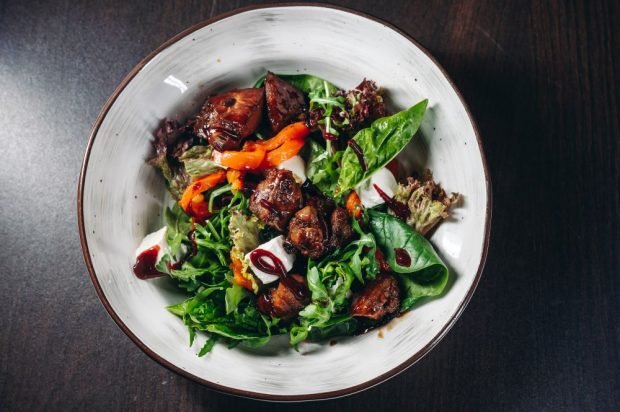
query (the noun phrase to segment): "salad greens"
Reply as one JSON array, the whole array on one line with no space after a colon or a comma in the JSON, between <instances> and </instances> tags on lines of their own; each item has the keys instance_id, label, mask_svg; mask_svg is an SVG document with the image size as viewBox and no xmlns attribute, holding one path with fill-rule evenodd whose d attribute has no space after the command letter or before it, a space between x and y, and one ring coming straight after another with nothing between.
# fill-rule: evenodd
<instances>
[{"instance_id":1,"label":"salad greens","mask_svg":"<svg viewBox=\"0 0 620 412\"><path fill-rule=\"evenodd\" d=\"M169 265L174 261L172 244L178 244L180 238L182 247L188 249L192 247L190 238L191 224L188 217L178 205L166 210L165 217L167 228L167 236L170 243L170 254L165 256L158 266L158 270L167 273L178 282L179 287L195 294L191 298L166 308L172 313L182 318L190 333L190 346L197 330L209 332L232 344L242 343L252 346L259 346L268 342L273 332L282 333L276 326L278 320L271 320L257 311L255 295L233 282L230 266L230 252L233 247L246 249L257 243L256 233L252 234L256 220L247 216L247 198L239 191L227 206L202 224L193 223L196 253L183 263L179 269L171 269ZM198 354L204 356L213 346L214 340L210 339Z\"/></svg>"},{"instance_id":2,"label":"salad greens","mask_svg":"<svg viewBox=\"0 0 620 412\"><path fill-rule=\"evenodd\" d=\"M354 218L351 223L359 238L317 262L310 260L308 264L307 278L308 286L312 294L312 302L299 313L299 325L292 327L290 343L295 345L309 337L312 330L312 336L325 336L336 331L342 333L346 331L355 332L353 327L356 322L352 317L346 314L348 299L353 282L356 278L362 285L376 276L380 269L374 256L377 247L373 234L363 232L358 222Z\"/></svg>"},{"instance_id":3,"label":"salad greens","mask_svg":"<svg viewBox=\"0 0 620 412\"><path fill-rule=\"evenodd\" d=\"M458 193L453 193L448 196L441 186L434 182L430 171L427 171L420 179L416 178L408 178L407 185L399 184L395 192L394 199L406 205L409 210L410 214L407 218L407 224L415 228L418 233L425 235L437 225L441 221L449 216L448 209L458 201L460 197Z\"/></svg>"},{"instance_id":4,"label":"salad greens","mask_svg":"<svg viewBox=\"0 0 620 412\"><path fill-rule=\"evenodd\" d=\"M309 95L317 92L327 87L329 93L333 95L340 89L333 84L319 77L309 74L300 74L288 75L278 74L279 77L292 85L305 94ZM266 75L260 78L255 82L254 87L262 87L265 82Z\"/></svg>"},{"instance_id":5,"label":"salad greens","mask_svg":"<svg viewBox=\"0 0 620 412\"><path fill-rule=\"evenodd\" d=\"M331 154L326 146L324 147L314 139L310 139L307 143L309 150L308 160L306 170L307 176L320 191L332 197L333 197L336 186L340 173L340 162L343 152L341 151Z\"/></svg>"},{"instance_id":6,"label":"salad greens","mask_svg":"<svg viewBox=\"0 0 620 412\"><path fill-rule=\"evenodd\" d=\"M210 146L197 145L182 153L179 159L184 165L186 173L192 178L199 178L214 172L221 168L221 166L214 162L211 157L213 150Z\"/></svg>"},{"instance_id":7,"label":"salad greens","mask_svg":"<svg viewBox=\"0 0 620 412\"><path fill-rule=\"evenodd\" d=\"M439 257L428 240L414 230L402 220L388 214L373 210L369 210L369 226L390 267L397 275L405 289L405 297L401 302L401 311L406 311L423 297L437 296L442 293L447 283L449 274L448 269ZM404 249L411 259L410 265L406 266L399 264L395 255L395 249Z\"/></svg>"},{"instance_id":8,"label":"salad greens","mask_svg":"<svg viewBox=\"0 0 620 412\"><path fill-rule=\"evenodd\" d=\"M344 194L359 185L377 171L389 163L407 145L419 128L425 113L428 101L424 100L410 108L390 116L375 120L370 127L361 130L352 138L362 150L366 164L366 169L364 169L354 151L349 147L345 150L342 159L341 172L335 194Z\"/></svg>"},{"instance_id":9,"label":"salad greens","mask_svg":"<svg viewBox=\"0 0 620 412\"><path fill-rule=\"evenodd\" d=\"M219 341L232 348L240 344L252 347L264 346L274 335L289 334L289 343L296 348L302 341L320 341L336 336L346 336L358 333L368 325L368 319L351 310L352 303L365 289L388 277L401 288L395 312L405 312L422 299L442 294L449 280L449 271L424 235L441 220L448 216L448 210L459 195L447 196L429 175L420 180L410 178L406 185L399 184L393 199L405 205L412 214L405 220L397 217L383 205L368 209L361 207L359 216L350 210L348 199L344 210L344 197L397 156L413 137L421 125L429 101L423 100L406 110L387 117L381 91L373 81L365 80L353 90L346 92L324 79L308 74L278 76L305 94L308 107L306 128L321 132L306 138L302 156L308 181L326 197L316 196L318 202L327 202L324 219L337 207L341 207L341 217L349 232L341 243L330 244L321 254L302 256L298 252L293 273L304 274L308 294L296 317L279 319L263 307L259 297L269 288L273 291L285 283L264 285L253 275L247 255L265 242L282 234L250 211L250 195L254 189L243 191L236 180L225 181L221 166L214 159L214 150L209 143L194 136L188 127L168 120L156 134L156 156L150 163L160 168L173 195L178 199L197 182L219 174L222 178L205 190L185 198L184 210L176 203L164 212L167 250L155 269L167 275L189 295L185 301L167 307L168 311L182 319L189 332L189 344L193 345L197 332L206 332L208 338L197 354L204 357ZM198 197L208 204L208 212L202 218L190 217L192 204ZM333 221L324 220L324 242L336 232ZM241 179L250 169L233 169ZM313 192L304 193L306 205L310 205L308 198L317 195ZM350 138L361 154L345 144ZM254 86L261 87L266 80L263 76ZM277 208L269 199L265 208ZM398 259L398 253L405 254L409 260ZM283 243L283 249L296 246Z\"/></svg>"}]
</instances>

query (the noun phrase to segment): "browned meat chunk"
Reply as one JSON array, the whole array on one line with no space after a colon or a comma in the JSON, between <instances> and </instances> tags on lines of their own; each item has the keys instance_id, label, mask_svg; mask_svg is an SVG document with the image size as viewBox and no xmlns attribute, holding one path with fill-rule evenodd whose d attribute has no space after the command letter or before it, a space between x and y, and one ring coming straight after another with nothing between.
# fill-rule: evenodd
<instances>
[{"instance_id":1,"label":"browned meat chunk","mask_svg":"<svg viewBox=\"0 0 620 412\"><path fill-rule=\"evenodd\" d=\"M280 281L276 287L271 288L259 296L257 304L259 311L264 314L286 320L290 319L297 315L309 302L309 292L307 287L305 278L297 274L289 275L286 282Z\"/></svg>"},{"instance_id":2,"label":"browned meat chunk","mask_svg":"<svg viewBox=\"0 0 620 412\"><path fill-rule=\"evenodd\" d=\"M302 207L302 194L300 186L295 180L291 172L287 170L277 169L271 169L266 172L265 177L257 186L250 198L250 211L266 224L280 231L284 231L288 222L293 214Z\"/></svg>"},{"instance_id":3,"label":"browned meat chunk","mask_svg":"<svg viewBox=\"0 0 620 412\"><path fill-rule=\"evenodd\" d=\"M272 73L268 71L265 81L265 90L268 116L272 129L276 133L293 121L305 110L305 102L303 94L296 88Z\"/></svg>"},{"instance_id":4,"label":"browned meat chunk","mask_svg":"<svg viewBox=\"0 0 620 412\"><path fill-rule=\"evenodd\" d=\"M249 88L231 91L211 97L206 101L196 119L194 131L199 137L207 139L214 148L219 151L239 149L244 138L253 133L261 122L264 97L264 88Z\"/></svg>"},{"instance_id":5,"label":"browned meat chunk","mask_svg":"<svg viewBox=\"0 0 620 412\"><path fill-rule=\"evenodd\" d=\"M307 193L304 193L305 197L305 204L310 205L317 209L319 215L326 218L330 216L331 212L334 210L335 206L334 201L326 197L322 196L316 196L312 195L308 196Z\"/></svg>"},{"instance_id":6,"label":"browned meat chunk","mask_svg":"<svg viewBox=\"0 0 620 412\"><path fill-rule=\"evenodd\" d=\"M330 222L330 227L332 232L329 241L329 247L333 249L339 248L345 245L348 240L350 240L353 235L353 230L350 222L350 218L346 210L339 206L338 208L334 209L331 215Z\"/></svg>"},{"instance_id":7,"label":"browned meat chunk","mask_svg":"<svg viewBox=\"0 0 620 412\"><path fill-rule=\"evenodd\" d=\"M396 279L391 275L383 273L377 276L373 281L369 282L359 294L353 299L351 307L351 315L361 317L378 320L387 315L395 313L399 308L400 304L400 300L399 296L400 290Z\"/></svg>"},{"instance_id":8,"label":"browned meat chunk","mask_svg":"<svg viewBox=\"0 0 620 412\"><path fill-rule=\"evenodd\" d=\"M327 227L324 220L315 207L308 205L296 213L290 222L287 240L304 256L316 259L320 258L327 251L327 237L328 239Z\"/></svg>"}]
</instances>

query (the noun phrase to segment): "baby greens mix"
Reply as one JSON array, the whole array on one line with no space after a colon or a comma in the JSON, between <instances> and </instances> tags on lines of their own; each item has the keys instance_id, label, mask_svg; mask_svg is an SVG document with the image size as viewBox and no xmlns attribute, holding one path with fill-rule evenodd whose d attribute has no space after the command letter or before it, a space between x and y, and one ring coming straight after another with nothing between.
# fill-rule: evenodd
<instances>
[{"instance_id":1,"label":"baby greens mix","mask_svg":"<svg viewBox=\"0 0 620 412\"><path fill-rule=\"evenodd\" d=\"M458 195L447 195L428 173L396 182L400 177L394 159L414 137L423 121L428 102L423 100L391 116L386 113L382 92L373 82L365 80L356 89L345 91L314 75L269 75L258 80L254 88L211 97L198 116L182 125L168 121L155 135L156 158L150 162L160 169L176 202L165 210L165 247L155 266L156 271L169 276L188 295L186 300L167 307L170 313L179 317L188 329L190 346L198 333L206 333L208 339L197 355L206 355L218 340L231 348L239 344L255 347L267 344L272 336L288 334L291 345L357 334L380 325L411 308L425 298L443 294L450 272L425 235L447 216ZM283 181L299 185L302 195L285 229L274 229L274 219L281 219L285 210L269 190ZM237 110L235 116L257 124L247 137L248 124L230 126L230 119L219 119L222 110L211 110L218 104ZM255 260L252 253L280 236L284 248L266 250ZM293 256L295 263L287 275L278 261L277 253ZM393 190L375 176L387 166L393 173ZM364 204L361 189L365 181L372 192L377 205ZM280 282L258 275L257 266L280 275ZM254 97L265 87L267 113L261 100L242 93L251 90ZM289 102L273 91L276 84L296 100ZM287 282L298 286L297 295L286 289L284 276L294 276ZM278 131L273 127L284 118L292 125ZM271 131L259 117L275 118ZM292 158L304 167L286 169ZM314 243L322 242L320 251L307 249ZM285 110L299 106L293 114ZM293 189L281 195L292 196Z\"/></svg>"}]
</instances>

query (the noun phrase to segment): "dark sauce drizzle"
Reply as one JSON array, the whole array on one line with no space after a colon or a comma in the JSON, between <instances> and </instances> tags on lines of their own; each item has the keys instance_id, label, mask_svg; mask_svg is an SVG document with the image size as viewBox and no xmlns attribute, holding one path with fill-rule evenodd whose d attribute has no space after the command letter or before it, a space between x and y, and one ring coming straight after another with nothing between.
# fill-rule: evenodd
<instances>
[{"instance_id":1,"label":"dark sauce drizzle","mask_svg":"<svg viewBox=\"0 0 620 412\"><path fill-rule=\"evenodd\" d=\"M401 219L406 220L409 216L409 210L407 205L394 199L390 197L380 188L375 184L373 184L374 189L376 190L379 195L386 203L389 208Z\"/></svg>"},{"instance_id":2,"label":"dark sauce drizzle","mask_svg":"<svg viewBox=\"0 0 620 412\"><path fill-rule=\"evenodd\" d=\"M136 276L140 279L144 280L149 279L160 277L166 274L158 271L155 267L157 261L157 257L160 249L161 248L157 245L143 251L137 258L135 264L133 267L133 271Z\"/></svg>"},{"instance_id":3,"label":"dark sauce drizzle","mask_svg":"<svg viewBox=\"0 0 620 412\"><path fill-rule=\"evenodd\" d=\"M351 139L347 141L348 146L351 147L351 148L356 155L363 171L367 171L367 165L365 160L363 151L359 145L352 139Z\"/></svg>"},{"instance_id":4,"label":"dark sauce drizzle","mask_svg":"<svg viewBox=\"0 0 620 412\"><path fill-rule=\"evenodd\" d=\"M278 216L280 215L280 212L272 203L265 199L261 199L259 203L260 203L261 206L267 209L272 213Z\"/></svg>"},{"instance_id":5,"label":"dark sauce drizzle","mask_svg":"<svg viewBox=\"0 0 620 412\"><path fill-rule=\"evenodd\" d=\"M297 281L288 274L281 260L272 253L263 249L256 249L250 255L250 259L253 265L258 269L266 273L279 276L281 282L294 293L296 297L303 301L307 296L307 291L305 285Z\"/></svg>"},{"instance_id":6,"label":"dark sauce drizzle","mask_svg":"<svg viewBox=\"0 0 620 412\"><path fill-rule=\"evenodd\" d=\"M395 259L397 264L404 267L408 267L411 266L411 258L409 254L406 249L400 248L396 248L394 249L395 255Z\"/></svg>"},{"instance_id":7,"label":"dark sauce drizzle","mask_svg":"<svg viewBox=\"0 0 620 412\"><path fill-rule=\"evenodd\" d=\"M354 335L362 335L389 323L393 319L400 316L401 314L400 310L398 310L393 313L387 314L382 318L378 320L374 320L369 318L360 317L356 317L357 322L357 326Z\"/></svg>"}]
</instances>

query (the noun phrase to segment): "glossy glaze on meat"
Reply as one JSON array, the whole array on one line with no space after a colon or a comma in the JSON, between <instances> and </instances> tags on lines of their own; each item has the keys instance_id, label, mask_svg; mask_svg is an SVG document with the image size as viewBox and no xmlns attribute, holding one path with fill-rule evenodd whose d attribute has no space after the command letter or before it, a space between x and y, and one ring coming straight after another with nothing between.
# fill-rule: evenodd
<instances>
[{"instance_id":1,"label":"glossy glaze on meat","mask_svg":"<svg viewBox=\"0 0 620 412\"><path fill-rule=\"evenodd\" d=\"M305 100L302 92L284 80L268 71L265 81L265 93L266 97L268 118L274 134L279 131L285 126L296 120L306 109Z\"/></svg>"},{"instance_id":2,"label":"glossy glaze on meat","mask_svg":"<svg viewBox=\"0 0 620 412\"><path fill-rule=\"evenodd\" d=\"M310 205L316 208L319 214L327 219L330 215L336 206L333 200L329 198L324 195L313 185L312 185L308 179L302 186L305 202L306 205Z\"/></svg>"},{"instance_id":3,"label":"glossy glaze on meat","mask_svg":"<svg viewBox=\"0 0 620 412\"><path fill-rule=\"evenodd\" d=\"M206 101L196 119L194 131L199 137L207 139L212 146L218 151L231 150L238 150L241 146L243 139L251 134L257 129L261 122L264 103L264 88L248 88L244 89L234 90L211 97Z\"/></svg>"},{"instance_id":4,"label":"glossy glaze on meat","mask_svg":"<svg viewBox=\"0 0 620 412\"><path fill-rule=\"evenodd\" d=\"M289 224L287 241L292 245L304 256L316 259L320 258L327 251L328 235L327 226L324 219L318 212L316 208L310 205L307 205L296 213Z\"/></svg>"},{"instance_id":5,"label":"glossy glaze on meat","mask_svg":"<svg viewBox=\"0 0 620 412\"><path fill-rule=\"evenodd\" d=\"M250 198L250 211L256 215L259 219L269 226L282 232L286 230L287 224L294 213L302 207L303 203L303 199L301 189L290 171L281 169L271 169L266 171L265 177L256 187Z\"/></svg>"},{"instance_id":6,"label":"glossy glaze on meat","mask_svg":"<svg viewBox=\"0 0 620 412\"><path fill-rule=\"evenodd\" d=\"M397 280L391 275L385 273L381 273L372 281L365 285L363 289L354 298L351 305L351 316L368 318L374 320L379 320L385 316L396 313L400 306L400 291Z\"/></svg>"},{"instance_id":7,"label":"glossy glaze on meat","mask_svg":"<svg viewBox=\"0 0 620 412\"><path fill-rule=\"evenodd\" d=\"M331 233L329 239L329 249L334 250L346 245L353 235L353 230L351 224L351 218L345 209L341 207L337 207L332 211L330 219L330 226Z\"/></svg>"},{"instance_id":8,"label":"glossy glaze on meat","mask_svg":"<svg viewBox=\"0 0 620 412\"><path fill-rule=\"evenodd\" d=\"M257 304L259 311L264 314L284 320L288 320L296 316L309 302L309 295L305 277L298 274L288 275L302 288L306 291L301 298L297 293L287 286L285 282L279 282L277 286L269 289L259 296Z\"/></svg>"}]
</instances>

